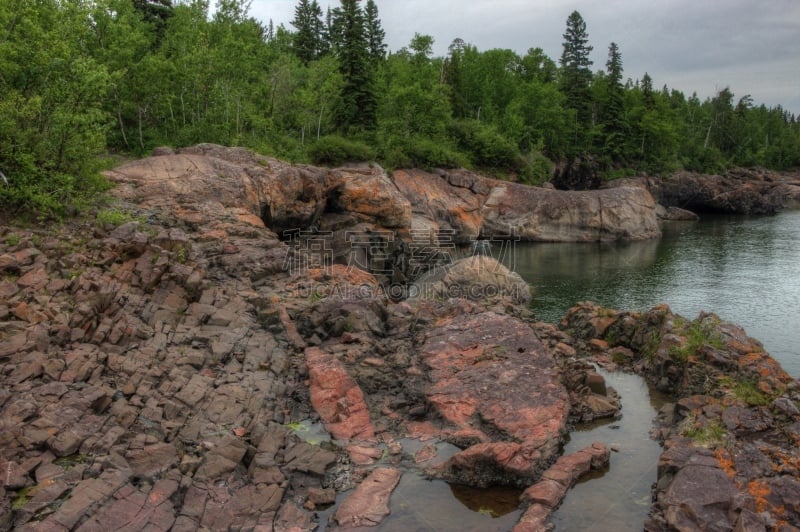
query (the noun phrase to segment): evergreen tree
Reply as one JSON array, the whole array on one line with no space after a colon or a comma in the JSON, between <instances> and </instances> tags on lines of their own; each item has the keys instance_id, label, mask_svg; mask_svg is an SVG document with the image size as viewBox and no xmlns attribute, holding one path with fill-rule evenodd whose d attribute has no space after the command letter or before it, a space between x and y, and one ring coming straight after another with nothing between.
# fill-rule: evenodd
<instances>
[{"instance_id":1,"label":"evergreen tree","mask_svg":"<svg viewBox=\"0 0 800 532\"><path fill-rule=\"evenodd\" d=\"M588 57L593 48L588 45L588 36L585 22L578 11L574 11L567 19L566 30L564 34L563 51L560 61L561 70L560 77L560 89L566 97L567 107L574 109L576 113L575 136L575 150L578 152L586 150L586 141L589 137L588 130L592 124L592 98L591 89L592 75L591 68L592 62Z\"/></svg>"},{"instance_id":2,"label":"evergreen tree","mask_svg":"<svg viewBox=\"0 0 800 532\"><path fill-rule=\"evenodd\" d=\"M365 26L367 35L369 54L371 60L377 63L385 58L387 46L384 41L385 37L385 32L382 27L381 22L378 16L378 10L377 6L373 0L367 0L365 8Z\"/></svg>"},{"instance_id":3,"label":"evergreen tree","mask_svg":"<svg viewBox=\"0 0 800 532\"><path fill-rule=\"evenodd\" d=\"M624 106L624 88L622 82L622 60L617 44L613 42L609 45L608 59L606 63L605 90L605 99L601 115L601 120L604 131L604 145L602 149L605 154L613 162L619 161L623 156L625 137Z\"/></svg>"},{"instance_id":4,"label":"evergreen tree","mask_svg":"<svg viewBox=\"0 0 800 532\"><path fill-rule=\"evenodd\" d=\"M442 82L449 87L450 101L453 115L458 118L462 118L466 116L466 104L464 96L462 92L462 66L464 51L466 44L461 38L455 38L448 48L450 54L445 58L442 69Z\"/></svg>"},{"instance_id":5,"label":"evergreen tree","mask_svg":"<svg viewBox=\"0 0 800 532\"><path fill-rule=\"evenodd\" d=\"M148 22L155 23L162 26L172 14L173 7L172 4L172 0L133 0L133 4L136 9L141 12L144 19Z\"/></svg>"},{"instance_id":6,"label":"evergreen tree","mask_svg":"<svg viewBox=\"0 0 800 532\"><path fill-rule=\"evenodd\" d=\"M343 87L336 115L338 126L343 130L361 130L374 128L376 117L376 98L373 82L374 74L369 55L369 45L365 23L365 15L359 4L359 0L341 0L341 7L334 11L332 26L340 41L337 52L340 70L343 78Z\"/></svg>"},{"instance_id":7,"label":"evergreen tree","mask_svg":"<svg viewBox=\"0 0 800 532\"><path fill-rule=\"evenodd\" d=\"M300 0L295 9L295 17L291 23L297 30L294 36L293 48L296 56L305 64L307 64L321 55L324 49L324 31L322 20L322 10L316 0Z\"/></svg>"},{"instance_id":8,"label":"evergreen tree","mask_svg":"<svg viewBox=\"0 0 800 532\"><path fill-rule=\"evenodd\" d=\"M655 104L655 100L652 83L652 79L646 71L641 81L641 89L645 104L648 109L652 109Z\"/></svg>"}]
</instances>

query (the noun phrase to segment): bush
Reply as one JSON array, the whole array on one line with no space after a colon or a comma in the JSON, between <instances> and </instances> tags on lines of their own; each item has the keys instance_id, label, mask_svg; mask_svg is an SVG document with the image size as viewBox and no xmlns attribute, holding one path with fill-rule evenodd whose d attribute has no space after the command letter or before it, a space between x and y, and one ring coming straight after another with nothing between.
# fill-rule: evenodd
<instances>
[{"instance_id":1,"label":"bush","mask_svg":"<svg viewBox=\"0 0 800 532\"><path fill-rule=\"evenodd\" d=\"M435 168L455 168L467 166L467 161L464 155L452 149L444 143L426 138L414 137L402 139L397 137L392 137L385 142L382 151L384 165L388 168L420 168L429 170Z\"/></svg>"},{"instance_id":2,"label":"bush","mask_svg":"<svg viewBox=\"0 0 800 532\"><path fill-rule=\"evenodd\" d=\"M308 147L308 154L311 160L314 164L318 164L334 166L338 166L347 162L360 161L369 161L375 159L375 152L371 147L361 142L350 140L337 136L326 136L319 139Z\"/></svg>"},{"instance_id":3,"label":"bush","mask_svg":"<svg viewBox=\"0 0 800 532\"><path fill-rule=\"evenodd\" d=\"M61 172L34 169L10 172L8 176L9 184L0 181L0 209L11 217L46 219L56 219L75 214L98 200L104 192L110 189L111 184L97 172L89 172L84 176L77 176Z\"/></svg>"},{"instance_id":4,"label":"bush","mask_svg":"<svg viewBox=\"0 0 800 532\"><path fill-rule=\"evenodd\" d=\"M522 163L519 178L521 182L530 185L540 185L552 178L554 165L550 160L538 151L534 151L529 154L521 158Z\"/></svg>"},{"instance_id":5,"label":"bush","mask_svg":"<svg viewBox=\"0 0 800 532\"><path fill-rule=\"evenodd\" d=\"M476 166L487 168L508 169L515 169L519 167L520 159L519 151L512 141L503 136L494 128L474 120L462 120L454 122L450 125L449 132L457 142L460 148L469 154Z\"/></svg>"}]
</instances>

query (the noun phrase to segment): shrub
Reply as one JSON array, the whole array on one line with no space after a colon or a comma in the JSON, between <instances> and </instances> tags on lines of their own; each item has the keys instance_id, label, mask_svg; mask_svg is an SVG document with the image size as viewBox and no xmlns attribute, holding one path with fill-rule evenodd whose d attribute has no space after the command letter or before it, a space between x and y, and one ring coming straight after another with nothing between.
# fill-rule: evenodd
<instances>
[{"instance_id":1,"label":"shrub","mask_svg":"<svg viewBox=\"0 0 800 532\"><path fill-rule=\"evenodd\" d=\"M554 165L550 160L538 151L534 151L522 157L522 164L519 176L520 182L531 185L540 185L552 178Z\"/></svg>"},{"instance_id":2,"label":"shrub","mask_svg":"<svg viewBox=\"0 0 800 532\"><path fill-rule=\"evenodd\" d=\"M375 156L374 150L364 143L343 138L339 136L326 136L319 139L309 146L308 153L312 163L335 166L341 165L347 162L360 161L367 161L374 160Z\"/></svg>"},{"instance_id":3,"label":"shrub","mask_svg":"<svg viewBox=\"0 0 800 532\"><path fill-rule=\"evenodd\" d=\"M15 217L34 217L38 219L55 219L76 213L97 201L111 186L109 182L97 172L88 171L84 177L65 173L38 169L18 171L8 176L9 184L0 182L0 207L9 215Z\"/></svg>"},{"instance_id":4,"label":"shrub","mask_svg":"<svg viewBox=\"0 0 800 532\"><path fill-rule=\"evenodd\" d=\"M475 165L487 168L518 169L520 164L520 154L513 142L505 137L494 128L474 120L462 120L453 122L449 128L449 133L457 141L459 148L470 155Z\"/></svg>"},{"instance_id":5,"label":"shrub","mask_svg":"<svg viewBox=\"0 0 800 532\"><path fill-rule=\"evenodd\" d=\"M452 149L444 143L426 138L414 137L402 139L398 137L392 137L384 142L383 157L385 165L389 168L421 168L429 170L435 168L454 168L467 166L467 161L464 155Z\"/></svg>"},{"instance_id":6,"label":"shrub","mask_svg":"<svg viewBox=\"0 0 800 532\"><path fill-rule=\"evenodd\" d=\"M130 214L115 208L107 208L97 212L96 219L99 226L106 228L115 228L128 222L133 220L133 218Z\"/></svg>"}]
</instances>

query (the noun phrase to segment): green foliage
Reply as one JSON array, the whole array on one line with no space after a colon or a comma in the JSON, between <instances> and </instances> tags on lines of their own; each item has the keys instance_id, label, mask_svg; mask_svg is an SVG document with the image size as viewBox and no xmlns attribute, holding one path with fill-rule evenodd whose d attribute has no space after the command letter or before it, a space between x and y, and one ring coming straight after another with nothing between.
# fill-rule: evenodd
<instances>
[{"instance_id":1,"label":"green foliage","mask_svg":"<svg viewBox=\"0 0 800 532\"><path fill-rule=\"evenodd\" d=\"M383 141L381 148L382 158L388 168L421 168L430 170L437 168L455 168L467 166L466 157L444 144L424 137L405 137L391 136Z\"/></svg>"},{"instance_id":2,"label":"green foliage","mask_svg":"<svg viewBox=\"0 0 800 532\"><path fill-rule=\"evenodd\" d=\"M662 334L658 329L653 329L645 335L644 340L640 348L640 352L647 360L652 360L662 340Z\"/></svg>"},{"instance_id":3,"label":"green foliage","mask_svg":"<svg viewBox=\"0 0 800 532\"><path fill-rule=\"evenodd\" d=\"M293 49L298 58L305 64L321 56L328 49L323 30L322 13L321 8L316 0L300 0L295 9L295 17L291 23L296 29L294 36Z\"/></svg>"},{"instance_id":4,"label":"green foliage","mask_svg":"<svg viewBox=\"0 0 800 532\"><path fill-rule=\"evenodd\" d=\"M369 161L375 159L375 152L371 147L364 143L348 139L338 136L325 136L314 142L308 149L309 158L316 164L321 164L333 166L341 165L347 162L362 161Z\"/></svg>"},{"instance_id":5,"label":"green foliage","mask_svg":"<svg viewBox=\"0 0 800 532\"><path fill-rule=\"evenodd\" d=\"M559 81L560 89L566 97L568 107L576 111L576 119L572 126L573 141L569 151L572 156L587 151L588 132L592 119L593 98L591 90L592 74L591 70L592 62L589 57L593 47L588 44L588 35L585 22L578 11L573 11L567 19L563 45L563 51L560 60L561 71Z\"/></svg>"},{"instance_id":6,"label":"green foliage","mask_svg":"<svg viewBox=\"0 0 800 532\"><path fill-rule=\"evenodd\" d=\"M534 150L527 154L521 158L522 164L519 175L519 179L523 183L531 185L540 185L552 178L554 167L553 163L539 151Z\"/></svg>"},{"instance_id":7,"label":"green foliage","mask_svg":"<svg viewBox=\"0 0 800 532\"><path fill-rule=\"evenodd\" d=\"M128 213L115 208L106 208L97 212L96 217L96 221L99 226L107 228L115 228L133 220L134 218Z\"/></svg>"},{"instance_id":8,"label":"green foliage","mask_svg":"<svg viewBox=\"0 0 800 532\"><path fill-rule=\"evenodd\" d=\"M509 140L499 133L496 129L475 120L460 120L452 123L449 129L449 133L456 141L461 151L471 154L473 162L476 166L484 168L495 168L514 169L521 163L519 149Z\"/></svg>"},{"instance_id":9,"label":"green foliage","mask_svg":"<svg viewBox=\"0 0 800 532\"><path fill-rule=\"evenodd\" d=\"M714 323L698 319L692 322L690 326L684 331L686 343L680 347L671 347L670 354L685 362L701 348L706 345L719 349L724 347L723 340Z\"/></svg>"},{"instance_id":10,"label":"green foliage","mask_svg":"<svg viewBox=\"0 0 800 532\"><path fill-rule=\"evenodd\" d=\"M366 17L357 0L341 0L341 7L334 12L334 26L339 29L336 52L339 63L339 69L343 79L343 86L336 110L336 120L340 130L344 132L371 130L375 125L377 104L374 83L374 64L371 59L366 26Z\"/></svg>"},{"instance_id":11,"label":"green foliage","mask_svg":"<svg viewBox=\"0 0 800 532\"><path fill-rule=\"evenodd\" d=\"M683 436L690 438L698 445L706 447L714 447L724 443L725 429L719 419L706 420L702 423L697 420L696 417L690 414L681 422L680 431Z\"/></svg>"},{"instance_id":12,"label":"green foliage","mask_svg":"<svg viewBox=\"0 0 800 532\"><path fill-rule=\"evenodd\" d=\"M759 390L755 382L748 379L741 379L736 382L733 387L733 392L736 397L751 406L765 406L770 404L772 400L768 395Z\"/></svg>"}]
</instances>

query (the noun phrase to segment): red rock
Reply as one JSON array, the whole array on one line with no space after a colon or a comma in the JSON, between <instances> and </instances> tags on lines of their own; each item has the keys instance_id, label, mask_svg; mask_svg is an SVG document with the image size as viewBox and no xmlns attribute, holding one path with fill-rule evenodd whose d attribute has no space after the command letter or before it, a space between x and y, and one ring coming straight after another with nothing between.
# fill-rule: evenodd
<instances>
[{"instance_id":1,"label":"red rock","mask_svg":"<svg viewBox=\"0 0 800 532\"><path fill-rule=\"evenodd\" d=\"M547 520L551 512L550 509L540 504L532 504L525 512L518 523L513 527L512 532L543 532L549 530L547 524Z\"/></svg>"},{"instance_id":2,"label":"red rock","mask_svg":"<svg viewBox=\"0 0 800 532\"><path fill-rule=\"evenodd\" d=\"M10 254L2 254L0 257L0 273L4 273L8 272L11 273L18 272L20 267L19 259Z\"/></svg>"},{"instance_id":3,"label":"red rock","mask_svg":"<svg viewBox=\"0 0 800 532\"><path fill-rule=\"evenodd\" d=\"M416 464L429 461L436 457L437 453L436 445L432 444L428 444L417 452L414 456L414 460Z\"/></svg>"},{"instance_id":4,"label":"red rock","mask_svg":"<svg viewBox=\"0 0 800 532\"><path fill-rule=\"evenodd\" d=\"M545 479L525 490L521 496L521 501L529 503L540 504L552 510L556 508L561 502L567 491L568 487L552 480Z\"/></svg>"},{"instance_id":5,"label":"red rock","mask_svg":"<svg viewBox=\"0 0 800 532\"><path fill-rule=\"evenodd\" d=\"M48 280L46 272L44 268L37 268L28 272L17 280L17 284L22 287L27 288L31 287L36 288L45 284Z\"/></svg>"},{"instance_id":6,"label":"red rock","mask_svg":"<svg viewBox=\"0 0 800 532\"><path fill-rule=\"evenodd\" d=\"M389 497L400 480L401 472L391 468L380 468L373 471L341 504L332 518L344 529L349 529L367 526L377 526L390 513L389 506Z\"/></svg>"},{"instance_id":7,"label":"red rock","mask_svg":"<svg viewBox=\"0 0 800 532\"><path fill-rule=\"evenodd\" d=\"M346 450L352 462L357 465L369 465L373 464L382 457L383 451L376 447L363 445L351 444L346 446Z\"/></svg>"},{"instance_id":8,"label":"red rock","mask_svg":"<svg viewBox=\"0 0 800 532\"><path fill-rule=\"evenodd\" d=\"M604 377L598 373L594 372L590 372L586 374L586 375L584 384L594 393L603 396L607 395L606 385Z\"/></svg>"},{"instance_id":9,"label":"red rock","mask_svg":"<svg viewBox=\"0 0 800 532\"><path fill-rule=\"evenodd\" d=\"M427 391L429 402L447 423L459 430L467 430L480 442L456 454L435 473L451 481L482 486L498 483L526 485L542 471L549 460L557 454L559 443L565 431L569 407L567 394L554 360L529 326L511 317L490 312L475 313L444 320L430 332L420 350L429 368L432 382ZM488 442L488 434L503 434L501 441Z\"/></svg>"},{"instance_id":10,"label":"red rock","mask_svg":"<svg viewBox=\"0 0 800 532\"><path fill-rule=\"evenodd\" d=\"M306 349L306 358L311 379L310 392L312 404L322 419L327 430L337 439L375 441L375 433L364 398L363 393L344 366L334 355L327 353L316 347Z\"/></svg>"},{"instance_id":11,"label":"red rock","mask_svg":"<svg viewBox=\"0 0 800 532\"><path fill-rule=\"evenodd\" d=\"M143 450L129 452L126 457L133 473L139 477L148 478L153 478L167 470L178 463L178 457L176 449L173 444L163 443L146 446Z\"/></svg>"},{"instance_id":12,"label":"red rock","mask_svg":"<svg viewBox=\"0 0 800 532\"><path fill-rule=\"evenodd\" d=\"M609 344L605 341L597 338L590 340L589 345L593 350L602 351L607 351L609 348Z\"/></svg>"}]
</instances>

